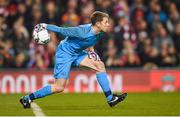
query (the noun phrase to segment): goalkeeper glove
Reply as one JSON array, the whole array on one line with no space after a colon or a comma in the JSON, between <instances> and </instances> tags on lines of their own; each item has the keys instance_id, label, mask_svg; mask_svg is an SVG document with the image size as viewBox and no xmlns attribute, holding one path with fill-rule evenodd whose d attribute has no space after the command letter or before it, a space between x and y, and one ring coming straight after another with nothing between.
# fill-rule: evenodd
<instances>
[{"instance_id":1,"label":"goalkeeper glove","mask_svg":"<svg viewBox=\"0 0 180 117\"><path fill-rule=\"evenodd\" d=\"M34 31L38 32L44 29L46 29L47 25L48 24L43 23L39 23L41 24L38 24L34 27Z\"/></svg>"}]
</instances>

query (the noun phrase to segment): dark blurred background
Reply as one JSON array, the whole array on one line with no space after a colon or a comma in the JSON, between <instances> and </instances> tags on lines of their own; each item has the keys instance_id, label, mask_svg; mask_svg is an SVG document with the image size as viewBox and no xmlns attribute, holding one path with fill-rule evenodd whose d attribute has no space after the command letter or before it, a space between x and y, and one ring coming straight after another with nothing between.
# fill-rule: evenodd
<instances>
[{"instance_id":1,"label":"dark blurred background","mask_svg":"<svg viewBox=\"0 0 180 117\"><path fill-rule=\"evenodd\" d=\"M176 68L180 66L180 0L0 0L0 68L24 68L45 70L54 66L54 58L56 47L61 40L62 40L61 35L57 34L51 32L51 41L45 46L35 44L32 38L32 31L34 26L39 23L43 23L54 24L60 26L76 26L80 24L85 24L90 22L89 16L96 10L107 12L110 16L111 29L109 33L105 34L95 47L97 52L105 64L107 68L141 68L145 69L172 68Z\"/></svg>"}]
</instances>

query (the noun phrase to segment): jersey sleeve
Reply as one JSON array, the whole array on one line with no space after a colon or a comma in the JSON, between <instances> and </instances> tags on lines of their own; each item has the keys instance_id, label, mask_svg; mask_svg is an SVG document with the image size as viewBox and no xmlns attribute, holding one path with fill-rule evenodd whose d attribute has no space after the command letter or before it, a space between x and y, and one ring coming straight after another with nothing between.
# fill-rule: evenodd
<instances>
[{"instance_id":1,"label":"jersey sleeve","mask_svg":"<svg viewBox=\"0 0 180 117\"><path fill-rule=\"evenodd\" d=\"M60 27L53 25L48 24L46 28L48 30L53 32L60 33L64 36L73 37L79 37L80 38L84 36L84 33L82 32L84 32L82 27L77 27L79 26L75 27Z\"/></svg>"}]
</instances>

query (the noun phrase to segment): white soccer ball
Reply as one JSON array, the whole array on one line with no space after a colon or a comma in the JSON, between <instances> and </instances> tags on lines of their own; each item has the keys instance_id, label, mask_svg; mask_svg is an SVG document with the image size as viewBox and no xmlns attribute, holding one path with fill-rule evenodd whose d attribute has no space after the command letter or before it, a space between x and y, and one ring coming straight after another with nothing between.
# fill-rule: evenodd
<instances>
[{"instance_id":1,"label":"white soccer ball","mask_svg":"<svg viewBox=\"0 0 180 117\"><path fill-rule=\"evenodd\" d=\"M39 31L35 30L33 32L33 38L36 43L41 44L47 44L50 40L50 36L49 32L45 29L43 29Z\"/></svg>"}]
</instances>

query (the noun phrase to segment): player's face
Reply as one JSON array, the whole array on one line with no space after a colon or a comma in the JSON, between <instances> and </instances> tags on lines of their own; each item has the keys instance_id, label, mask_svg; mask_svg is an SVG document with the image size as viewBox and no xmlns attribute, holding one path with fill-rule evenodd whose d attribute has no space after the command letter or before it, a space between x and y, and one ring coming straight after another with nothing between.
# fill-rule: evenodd
<instances>
[{"instance_id":1,"label":"player's face","mask_svg":"<svg viewBox=\"0 0 180 117\"><path fill-rule=\"evenodd\" d=\"M108 32L110 28L109 19L108 17L104 17L102 21L100 23L99 28L102 30L100 31L107 32Z\"/></svg>"}]
</instances>

